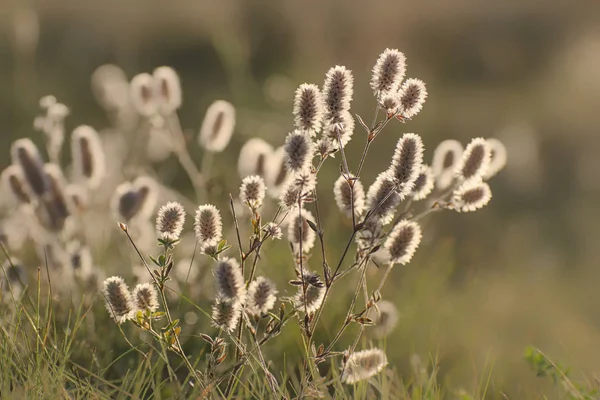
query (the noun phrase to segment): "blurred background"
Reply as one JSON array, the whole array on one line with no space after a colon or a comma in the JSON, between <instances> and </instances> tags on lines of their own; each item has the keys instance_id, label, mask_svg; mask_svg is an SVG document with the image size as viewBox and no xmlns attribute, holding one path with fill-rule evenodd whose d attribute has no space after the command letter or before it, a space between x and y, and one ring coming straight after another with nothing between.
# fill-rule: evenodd
<instances>
[{"instance_id":1,"label":"blurred background","mask_svg":"<svg viewBox=\"0 0 600 400\"><path fill-rule=\"evenodd\" d=\"M224 192L236 190L239 181L234 167L240 147L251 137L260 137L279 147L292 126L293 90L303 82L322 84L326 70L337 63L353 70L355 79L354 111L370 121L375 101L367 82L378 54L387 47L397 48L407 55L407 76L425 80L430 95L421 113L409 123L391 125L373 145L362 180L367 186L390 160L393 145L403 132L416 132L424 138L428 163L437 142L454 137L465 144L473 137L497 137L508 148L508 165L492 182L493 200L484 210L468 214L438 213L425 221L423 242L412 264L395 270L382 295L395 303L400 313L400 324L387 340L389 360L401 375L410 371L410 355L418 354L424 364L437 357L442 380L450 392L478 387L490 374L493 393L518 398L543 392L553 396L551 383L536 378L523 360L523 349L531 343L562 363L571 366L577 377L594 383L600 371L600 314L597 290L600 279L600 72L600 1L473 1L432 2L339 0L333 1L243 1L59 0L44 1L4 0L0 9L0 168L10 164L9 145L14 139L27 136L40 143L41 135L32 129L40 97L51 93L70 108L67 130L84 123L100 129L110 124L90 89L90 76L98 66L108 63L119 65L129 77L165 64L176 69L182 81L184 104L179 117L190 136L196 135L207 106L215 99L227 99L237 107L237 128L230 148L215 159L216 176L233 177ZM352 228L331 202L326 211L326 232ZM338 158L329 162L319 181L324 199L338 173ZM346 152L355 166L365 140L358 128ZM172 184L183 192L191 190L182 171ZM332 256L339 255L343 241L333 237Z\"/></svg>"}]
</instances>

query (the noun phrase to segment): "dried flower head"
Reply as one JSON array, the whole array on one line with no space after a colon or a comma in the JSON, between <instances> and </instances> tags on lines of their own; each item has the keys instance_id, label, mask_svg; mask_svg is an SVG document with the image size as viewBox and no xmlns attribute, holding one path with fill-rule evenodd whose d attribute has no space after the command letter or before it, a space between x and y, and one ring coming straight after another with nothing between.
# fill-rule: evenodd
<instances>
[{"instance_id":1,"label":"dried flower head","mask_svg":"<svg viewBox=\"0 0 600 400\"><path fill-rule=\"evenodd\" d=\"M240 318L242 305L240 303L228 301L218 297L212 307L212 313L213 325L230 333L234 331Z\"/></svg>"},{"instance_id":2,"label":"dried flower head","mask_svg":"<svg viewBox=\"0 0 600 400\"><path fill-rule=\"evenodd\" d=\"M412 258L416 250L420 243L422 235L420 227L415 221L402 220L396 225L390 233L383 246L390 252L390 265L397 264L406 265Z\"/></svg>"},{"instance_id":3,"label":"dried flower head","mask_svg":"<svg viewBox=\"0 0 600 400\"><path fill-rule=\"evenodd\" d=\"M243 303L246 295L246 287L240 266L236 260L232 258L223 258L217 262L215 269L215 276L218 296L225 300Z\"/></svg>"},{"instance_id":4,"label":"dried flower head","mask_svg":"<svg viewBox=\"0 0 600 400\"><path fill-rule=\"evenodd\" d=\"M439 143L434 152L432 163L432 169L436 182L436 187L441 190L444 190L450 186L455 177L456 166L460 159L463 152L463 147L461 143L456 140L449 139Z\"/></svg>"},{"instance_id":5,"label":"dried flower head","mask_svg":"<svg viewBox=\"0 0 600 400\"><path fill-rule=\"evenodd\" d=\"M117 276L113 276L106 279L104 282L103 294L106 301L106 307L109 312L116 322L120 324L131 318L131 314L133 309L133 304L132 297L127 286L122 278Z\"/></svg>"},{"instance_id":6,"label":"dried flower head","mask_svg":"<svg viewBox=\"0 0 600 400\"><path fill-rule=\"evenodd\" d=\"M422 163L419 174L417 178L414 183L414 186L412 190L412 196L413 200L417 201L425 199L432 191L435 183L432 168Z\"/></svg>"},{"instance_id":7,"label":"dried flower head","mask_svg":"<svg viewBox=\"0 0 600 400\"><path fill-rule=\"evenodd\" d=\"M194 226L196 239L201 250L210 246L217 246L222 238L222 220L218 209L213 205L208 204L199 206L196 212Z\"/></svg>"},{"instance_id":8,"label":"dried flower head","mask_svg":"<svg viewBox=\"0 0 600 400\"><path fill-rule=\"evenodd\" d=\"M305 254L310 251L314 245L316 237L315 233L309 225L308 220L314 221L314 216L308 210L301 210L300 214L294 213L288 226L288 240L293 246L296 253L300 253L301 250Z\"/></svg>"},{"instance_id":9,"label":"dried flower head","mask_svg":"<svg viewBox=\"0 0 600 400\"><path fill-rule=\"evenodd\" d=\"M142 73L133 77L130 84L130 96L131 102L140 115L147 117L151 117L157 113L158 107L155 90L154 78L149 73Z\"/></svg>"},{"instance_id":10,"label":"dried flower head","mask_svg":"<svg viewBox=\"0 0 600 400\"><path fill-rule=\"evenodd\" d=\"M272 309L276 300L276 294L278 293L273 283L265 277L260 276L250 283L247 294L246 305L246 310L250 315L260 316L267 313L271 309Z\"/></svg>"},{"instance_id":11,"label":"dried flower head","mask_svg":"<svg viewBox=\"0 0 600 400\"><path fill-rule=\"evenodd\" d=\"M327 72L323 87L323 96L325 111L324 115L325 121L336 123L339 119L342 111L348 111L352 100L353 90L353 77L351 71L343 66L334 66Z\"/></svg>"},{"instance_id":12,"label":"dried flower head","mask_svg":"<svg viewBox=\"0 0 600 400\"><path fill-rule=\"evenodd\" d=\"M413 133L406 133L398 141L389 170L397 185L399 193L402 199L411 192L420 170L422 164L424 147L420 136Z\"/></svg>"},{"instance_id":13,"label":"dried flower head","mask_svg":"<svg viewBox=\"0 0 600 400\"><path fill-rule=\"evenodd\" d=\"M43 162L38 150L34 143L29 139L25 138L16 140L12 145L11 149L12 163L16 165L20 166L26 181L31 191L38 196L42 196L47 190L49 185L47 177L43 169Z\"/></svg>"},{"instance_id":14,"label":"dried flower head","mask_svg":"<svg viewBox=\"0 0 600 400\"><path fill-rule=\"evenodd\" d=\"M363 185L354 175L350 175L348 179L342 175L335 181L333 191L334 197L340 211L349 217L352 217L352 213L359 216L364 211L365 201L365 195Z\"/></svg>"},{"instance_id":15,"label":"dried flower head","mask_svg":"<svg viewBox=\"0 0 600 400\"><path fill-rule=\"evenodd\" d=\"M168 202L159 209L156 221L156 229L160 238L164 240L174 241L180 238L185 220L186 213L182 205L177 202Z\"/></svg>"},{"instance_id":16,"label":"dried flower head","mask_svg":"<svg viewBox=\"0 0 600 400\"><path fill-rule=\"evenodd\" d=\"M143 220L149 218L153 213L156 205L157 197L157 191L156 184L150 177L138 177L133 183L127 182L122 183L116 188L111 201L111 207L116 215L126 221L137 219Z\"/></svg>"},{"instance_id":17,"label":"dried flower head","mask_svg":"<svg viewBox=\"0 0 600 400\"><path fill-rule=\"evenodd\" d=\"M236 121L235 114L235 109L231 103L223 100L217 100L211 104L207 110L200 130L200 134L198 139L201 147L208 151L215 152L222 152L228 145L234 130Z\"/></svg>"},{"instance_id":18,"label":"dried flower head","mask_svg":"<svg viewBox=\"0 0 600 400\"><path fill-rule=\"evenodd\" d=\"M475 138L468 144L459 161L456 167L455 174L462 180L480 179L486 173L490 163L491 151L490 147L485 139L481 138Z\"/></svg>"},{"instance_id":19,"label":"dried flower head","mask_svg":"<svg viewBox=\"0 0 600 400\"><path fill-rule=\"evenodd\" d=\"M263 231L273 240L282 238L282 230L281 228L278 224L271 222L269 223L263 227Z\"/></svg>"},{"instance_id":20,"label":"dried flower head","mask_svg":"<svg viewBox=\"0 0 600 400\"><path fill-rule=\"evenodd\" d=\"M281 193L289 179L290 174L286 167L285 161L285 151L283 145L275 150L267 160L265 175L265 180L268 195L277 200L280 197Z\"/></svg>"},{"instance_id":21,"label":"dried flower head","mask_svg":"<svg viewBox=\"0 0 600 400\"><path fill-rule=\"evenodd\" d=\"M374 322L374 326L370 330L376 338L383 338L393 331L397 324L399 317L398 312L394 304L386 300L382 300L376 304L376 308L371 309L369 313L369 317Z\"/></svg>"},{"instance_id":22,"label":"dried flower head","mask_svg":"<svg viewBox=\"0 0 600 400\"><path fill-rule=\"evenodd\" d=\"M171 115L176 110L181 107L182 101L182 94L181 85L179 77L173 68L166 66L161 66L154 70L153 75L157 105L160 113L166 116Z\"/></svg>"},{"instance_id":23,"label":"dried flower head","mask_svg":"<svg viewBox=\"0 0 600 400\"><path fill-rule=\"evenodd\" d=\"M285 210L290 210L292 211L296 209L296 207L301 206L303 201L301 190L295 185L293 180L291 178L285 185L281 192L280 196L279 201L280 206Z\"/></svg>"},{"instance_id":24,"label":"dried flower head","mask_svg":"<svg viewBox=\"0 0 600 400\"><path fill-rule=\"evenodd\" d=\"M2 183L2 193L8 193L14 202L18 204L26 204L31 202L31 195L21 168L17 165L10 165L2 171L1 177L0 179Z\"/></svg>"},{"instance_id":25,"label":"dried flower head","mask_svg":"<svg viewBox=\"0 0 600 400\"><path fill-rule=\"evenodd\" d=\"M335 148L332 143L331 139L327 137L321 137L323 138L319 139L315 145L315 152L322 158L320 159L325 159L326 157L331 156L333 157L333 155Z\"/></svg>"},{"instance_id":26,"label":"dried flower head","mask_svg":"<svg viewBox=\"0 0 600 400\"><path fill-rule=\"evenodd\" d=\"M491 138L486 140L490 149L490 153L491 159L487 170L483 177L486 181L494 176L505 167L507 160L507 152L506 148L502 142L495 138Z\"/></svg>"},{"instance_id":27,"label":"dried flower head","mask_svg":"<svg viewBox=\"0 0 600 400\"><path fill-rule=\"evenodd\" d=\"M483 207L488 204L491 199L492 194L489 185L479 180L468 180L453 192L452 205L455 210L459 212L467 212L474 211Z\"/></svg>"},{"instance_id":28,"label":"dried flower head","mask_svg":"<svg viewBox=\"0 0 600 400\"><path fill-rule=\"evenodd\" d=\"M274 151L272 146L260 138L254 138L247 141L240 150L238 161L238 171L240 178L243 178L250 175L257 175L265 177L268 166L269 159Z\"/></svg>"},{"instance_id":29,"label":"dried flower head","mask_svg":"<svg viewBox=\"0 0 600 400\"><path fill-rule=\"evenodd\" d=\"M154 312L159 308L158 295L157 291L155 287L152 283L141 283L136 285L134 289L132 294L133 302L135 307L135 311L144 311L148 310Z\"/></svg>"},{"instance_id":30,"label":"dried flower head","mask_svg":"<svg viewBox=\"0 0 600 400\"><path fill-rule=\"evenodd\" d=\"M304 291L301 278L294 282L298 287L298 290L296 294L293 298L294 305L302 312L306 311L307 314L311 314L318 310L324 299L326 289L318 274L313 272L305 271L304 274L304 281L307 285L305 296Z\"/></svg>"},{"instance_id":31,"label":"dried flower head","mask_svg":"<svg viewBox=\"0 0 600 400\"><path fill-rule=\"evenodd\" d=\"M403 53L400 52L396 49L392 49L386 48L379 56L373 70L370 85L377 97L393 92L397 92L404 77L406 69L406 59Z\"/></svg>"},{"instance_id":32,"label":"dried flower head","mask_svg":"<svg viewBox=\"0 0 600 400\"><path fill-rule=\"evenodd\" d=\"M243 179L240 188L240 200L245 203L249 205L252 209L257 209L262 206L266 191L266 187L263 179L259 176L254 175L252 176L248 176Z\"/></svg>"},{"instance_id":33,"label":"dried flower head","mask_svg":"<svg viewBox=\"0 0 600 400\"><path fill-rule=\"evenodd\" d=\"M91 127L86 125L81 125L73 131L71 139L71 149L73 160L73 171L75 182L85 182L89 188L96 189L100 184L105 175L105 157L103 148L97 132Z\"/></svg>"},{"instance_id":34,"label":"dried flower head","mask_svg":"<svg viewBox=\"0 0 600 400\"><path fill-rule=\"evenodd\" d=\"M387 364L387 358L385 354L382 350L375 348L351 353L343 367L343 371L341 381L348 384L353 384L362 380L368 379L382 371Z\"/></svg>"},{"instance_id":35,"label":"dried flower head","mask_svg":"<svg viewBox=\"0 0 600 400\"><path fill-rule=\"evenodd\" d=\"M396 210L402 199L397 190L397 186L393 178L387 170L378 175L373 184L369 187L366 198L366 210L371 213L372 217L379 221L384 225L389 224L392 220Z\"/></svg>"},{"instance_id":36,"label":"dried flower head","mask_svg":"<svg viewBox=\"0 0 600 400\"><path fill-rule=\"evenodd\" d=\"M317 85L305 83L299 86L295 94L293 113L295 120L295 127L300 130L306 131L312 136L316 135L316 133L320 131L323 114L323 101L321 93Z\"/></svg>"},{"instance_id":37,"label":"dried flower head","mask_svg":"<svg viewBox=\"0 0 600 400\"><path fill-rule=\"evenodd\" d=\"M287 170L296 173L305 170L311 166L314 153L314 144L308 134L303 131L297 130L290 133L286 138L284 146L284 160Z\"/></svg>"},{"instance_id":38,"label":"dried flower head","mask_svg":"<svg viewBox=\"0 0 600 400\"><path fill-rule=\"evenodd\" d=\"M421 111L427 97L427 90L424 82L418 79L410 78L405 81L402 85L399 94L402 107L402 116L406 118L412 118Z\"/></svg>"}]
</instances>

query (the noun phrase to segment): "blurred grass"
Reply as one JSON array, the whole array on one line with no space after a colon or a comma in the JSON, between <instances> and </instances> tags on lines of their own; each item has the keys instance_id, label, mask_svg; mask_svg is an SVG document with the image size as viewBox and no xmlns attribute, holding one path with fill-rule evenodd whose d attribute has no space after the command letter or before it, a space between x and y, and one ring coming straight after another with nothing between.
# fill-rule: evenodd
<instances>
[{"instance_id":1,"label":"blurred grass","mask_svg":"<svg viewBox=\"0 0 600 400\"><path fill-rule=\"evenodd\" d=\"M510 164L493 183L494 198L489 207L474 215L435 215L425 226L425 239L413 263L406 268L397 268L382 295L397 305L402 316L398 327L387 341L389 359L402 378L411 374L410 355L439 360L439 379L451 392L478 390L491 372L489 397L532 398L543 392L550 398L556 393L550 381L537 379L522 358L524 348L530 343L572 366L576 375L594 376L597 370L600 317L595 306L600 250L597 245L600 189L594 158L600 144L597 133L598 52L600 48L599 2L572 4L565 1L547 1L543 5L514 2L491 4L472 1L415 3L385 1L374 5L361 2L218 2L182 1L167 5L157 1L97 1L54 0L47 2L7 2L1 11L0 26L7 33L0 42L0 53L6 62L0 63L0 145L6 149L15 138L33 135L32 122L40 96L52 93L71 108L70 128L84 122L100 128L109 123L92 100L88 77L98 65L111 61L123 67L130 76L166 63L179 71L184 87L183 125L194 135L207 105L217 97L231 101L239 108L238 128L229 150L215 161L216 180L226 186L211 193L210 200L224 205L229 191L236 192L238 181L233 166L240 146L249 138L258 135L279 146L291 126L291 104L294 87L305 81L321 83L328 66L344 63L356 73L356 93L353 109L369 119L373 101L367 84L373 60L385 46L400 48L408 56L408 75L426 80L430 96L423 112L409 124L388 129L377 141L368 160L364 183L369 184L389 160L393 143L401 133L413 131L423 135L429 160L436 143L442 139L497 135L507 143ZM70 352L73 360L99 374L128 347L97 301ZM266 354L293 371L301 345L296 332L286 332ZM292 274L285 245L269 244L278 248L265 262L281 289ZM337 234L340 224L349 235L349 227L330 203L325 230L336 234L328 246L329 257L339 256L345 237ZM141 366L132 352L112 366L106 379L122 378L128 369ZM335 299L319 338L331 337L344 311ZM34 17L41 33L35 46L29 46L17 29L30 23ZM323 188L331 187L338 170L330 164L319 179ZM348 149L349 157L356 160L363 140L358 133ZM176 176L172 184L183 191L190 190L183 176ZM57 313L59 327L67 325L67 309ZM190 352L199 353L198 340L188 341ZM9 163L8 149L0 159L0 168ZM325 188L320 195L324 200L331 195Z\"/></svg>"}]
</instances>

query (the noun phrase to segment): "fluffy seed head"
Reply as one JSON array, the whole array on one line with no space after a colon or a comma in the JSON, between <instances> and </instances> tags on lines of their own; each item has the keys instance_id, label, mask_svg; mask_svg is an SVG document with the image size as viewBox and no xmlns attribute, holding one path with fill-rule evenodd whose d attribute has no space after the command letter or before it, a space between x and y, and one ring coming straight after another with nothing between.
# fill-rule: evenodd
<instances>
[{"instance_id":1,"label":"fluffy seed head","mask_svg":"<svg viewBox=\"0 0 600 400\"><path fill-rule=\"evenodd\" d=\"M337 121L341 112L349 110L353 92L353 79L352 72L343 66L334 66L327 72L323 87L323 96L325 111L324 115L325 121Z\"/></svg>"},{"instance_id":2,"label":"fluffy seed head","mask_svg":"<svg viewBox=\"0 0 600 400\"><path fill-rule=\"evenodd\" d=\"M387 364L387 358L385 354L382 350L375 348L352 353L344 365L341 379L343 383L352 384L370 378L382 371Z\"/></svg>"},{"instance_id":3,"label":"fluffy seed head","mask_svg":"<svg viewBox=\"0 0 600 400\"><path fill-rule=\"evenodd\" d=\"M382 109L385 110L387 115L391 116L397 113L400 105L400 99L396 93L391 93L385 95L380 98L379 104Z\"/></svg>"},{"instance_id":4,"label":"fluffy seed head","mask_svg":"<svg viewBox=\"0 0 600 400\"><path fill-rule=\"evenodd\" d=\"M37 148L30 139L25 138L16 140L12 145L11 149L12 163L16 165L20 166L26 181L34 194L38 196L42 196L50 186L46 175L43 170L43 162Z\"/></svg>"},{"instance_id":5,"label":"fluffy seed head","mask_svg":"<svg viewBox=\"0 0 600 400\"><path fill-rule=\"evenodd\" d=\"M394 304L385 300L383 300L377 303L376 308L371 309L368 316L373 320L374 326L370 330L376 338L383 338L393 331L397 324L399 319L398 312Z\"/></svg>"},{"instance_id":6,"label":"fluffy seed head","mask_svg":"<svg viewBox=\"0 0 600 400\"><path fill-rule=\"evenodd\" d=\"M246 289L244 279L238 262L232 258L224 258L217 262L215 270L216 283L218 296L223 299L234 302L243 302L246 295Z\"/></svg>"},{"instance_id":7,"label":"fluffy seed head","mask_svg":"<svg viewBox=\"0 0 600 400\"><path fill-rule=\"evenodd\" d=\"M252 315L259 316L266 314L269 310L273 308L276 298L277 291L273 283L265 277L259 276L249 285L246 302L246 311Z\"/></svg>"},{"instance_id":8,"label":"fluffy seed head","mask_svg":"<svg viewBox=\"0 0 600 400\"><path fill-rule=\"evenodd\" d=\"M490 148L490 152L491 158L488 168L486 172L483 176L484 179L487 180L494 176L503 169L506 164L507 160L507 152L506 148L502 142L495 138L491 138L486 140Z\"/></svg>"},{"instance_id":9,"label":"fluffy seed head","mask_svg":"<svg viewBox=\"0 0 600 400\"><path fill-rule=\"evenodd\" d=\"M391 222L396 210L402 199L400 195L397 191L397 187L392 176L390 175L388 171L386 171L379 174L373 184L369 187L366 198L366 210L372 212L373 218L385 225Z\"/></svg>"},{"instance_id":10,"label":"fluffy seed head","mask_svg":"<svg viewBox=\"0 0 600 400\"><path fill-rule=\"evenodd\" d=\"M94 96L100 105L107 110L117 110L126 107L130 102L130 92L129 83L123 70L116 65L106 64L97 68L93 73L91 79L91 85Z\"/></svg>"},{"instance_id":11,"label":"fluffy seed head","mask_svg":"<svg viewBox=\"0 0 600 400\"><path fill-rule=\"evenodd\" d=\"M314 216L308 210L302 210L301 215L294 213L295 214L292 218L288 226L288 240L293 246L296 253L300 253L300 245L302 248L302 252L306 253L310 251L314 245L316 237L315 233L309 225L307 220L314 221Z\"/></svg>"},{"instance_id":12,"label":"fluffy seed head","mask_svg":"<svg viewBox=\"0 0 600 400\"><path fill-rule=\"evenodd\" d=\"M156 221L156 230L161 239L173 241L179 239L184 225L186 213L182 205L177 202L168 202L159 209Z\"/></svg>"},{"instance_id":13,"label":"fluffy seed head","mask_svg":"<svg viewBox=\"0 0 600 400\"><path fill-rule=\"evenodd\" d=\"M213 325L230 333L234 331L239 320L242 305L240 303L228 301L218 297L212 307L212 313Z\"/></svg>"},{"instance_id":14,"label":"fluffy seed head","mask_svg":"<svg viewBox=\"0 0 600 400\"><path fill-rule=\"evenodd\" d=\"M131 102L140 115L147 117L150 117L156 114L158 107L155 89L154 78L149 73L142 73L133 77L130 84L130 96Z\"/></svg>"},{"instance_id":15,"label":"fluffy seed head","mask_svg":"<svg viewBox=\"0 0 600 400\"><path fill-rule=\"evenodd\" d=\"M483 207L488 204L491 199L492 194L489 185L479 180L469 180L464 183L454 191L452 201L453 208L459 212L467 212L474 211Z\"/></svg>"},{"instance_id":16,"label":"fluffy seed head","mask_svg":"<svg viewBox=\"0 0 600 400\"><path fill-rule=\"evenodd\" d=\"M490 163L491 153L490 147L485 139L481 138L475 138L468 144L459 161L456 167L455 174L463 181L474 179L476 180L482 177L486 173Z\"/></svg>"},{"instance_id":17,"label":"fluffy seed head","mask_svg":"<svg viewBox=\"0 0 600 400\"><path fill-rule=\"evenodd\" d=\"M323 114L323 101L321 93L317 85L305 83L299 86L295 94L293 113L295 120L295 126L297 129L307 131L312 136L313 136L320 131Z\"/></svg>"},{"instance_id":18,"label":"fluffy seed head","mask_svg":"<svg viewBox=\"0 0 600 400\"><path fill-rule=\"evenodd\" d=\"M226 148L229 143L235 127L236 118L235 117L235 109L231 103L223 100L217 100L210 105L207 111L201 126L198 140L201 147L208 151L215 152L221 152Z\"/></svg>"},{"instance_id":19,"label":"fluffy seed head","mask_svg":"<svg viewBox=\"0 0 600 400\"><path fill-rule=\"evenodd\" d=\"M257 175L265 177L269 159L274 151L272 146L260 138L254 138L247 141L240 150L238 161L238 171L240 178L244 178L250 175Z\"/></svg>"},{"instance_id":20,"label":"fluffy seed head","mask_svg":"<svg viewBox=\"0 0 600 400\"><path fill-rule=\"evenodd\" d=\"M93 267L93 261L90 248L75 240L68 243L66 247L67 255L69 259L69 264L73 271L74 275L84 281L90 278L94 274Z\"/></svg>"},{"instance_id":21,"label":"fluffy seed head","mask_svg":"<svg viewBox=\"0 0 600 400\"><path fill-rule=\"evenodd\" d=\"M149 218L153 213L156 205L157 195L156 183L151 178L142 176L137 178L133 183L125 182L117 186L111 202L111 206L115 214L120 218L129 221L135 218L142 220Z\"/></svg>"},{"instance_id":22,"label":"fluffy seed head","mask_svg":"<svg viewBox=\"0 0 600 400\"><path fill-rule=\"evenodd\" d=\"M295 210L295 208L302 204L301 193L299 188L294 184L293 180L289 180L281 192L279 202L281 207L286 210Z\"/></svg>"},{"instance_id":23,"label":"fluffy seed head","mask_svg":"<svg viewBox=\"0 0 600 400\"><path fill-rule=\"evenodd\" d=\"M279 146L267 159L265 173L265 181L267 188L267 192L270 197L274 199L278 199L287 182L289 179L290 174L286 167L285 161L285 151L284 146Z\"/></svg>"},{"instance_id":24,"label":"fluffy seed head","mask_svg":"<svg viewBox=\"0 0 600 400\"><path fill-rule=\"evenodd\" d=\"M305 170L311 166L314 153L314 144L308 134L304 131L297 130L290 133L286 138L284 145L284 160L287 170L296 173Z\"/></svg>"},{"instance_id":25,"label":"fluffy seed head","mask_svg":"<svg viewBox=\"0 0 600 400\"><path fill-rule=\"evenodd\" d=\"M253 209L257 209L262 206L266 191L266 187L263 179L259 176L253 175L255 176L248 176L244 178L240 187L240 200L245 203L249 205Z\"/></svg>"},{"instance_id":26,"label":"fluffy seed head","mask_svg":"<svg viewBox=\"0 0 600 400\"><path fill-rule=\"evenodd\" d=\"M420 243L422 235L420 227L415 221L402 220L396 225L390 233L383 246L389 251L390 257L390 265L399 264L406 265L412 258L416 250Z\"/></svg>"},{"instance_id":27,"label":"fluffy seed head","mask_svg":"<svg viewBox=\"0 0 600 400\"><path fill-rule=\"evenodd\" d=\"M116 322L120 324L131 318L131 314L133 309L133 304L132 297L127 286L122 278L117 276L108 277L104 282L103 292L106 302L106 307L109 312Z\"/></svg>"},{"instance_id":28,"label":"fluffy seed head","mask_svg":"<svg viewBox=\"0 0 600 400\"><path fill-rule=\"evenodd\" d=\"M219 210L214 206L209 204L199 206L196 212L194 227L197 242L201 249L211 246L216 246L221 241L222 235L222 222Z\"/></svg>"},{"instance_id":29,"label":"fluffy seed head","mask_svg":"<svg viewBox=\"0 0 600 400\"><path fill-rule=\"evenodd\" d=\"M414 183L414 186L412 190L412 194L413 200L417 201L425 199L431 192L434 187L434 176L431 168L423 163L420 168L419 174L417 178Z\"/></svg>"},{"instance_id":30,"label":"fluffy seed head","mask_svg":"<svg viewBox=\"0 0 600 400\"><path fill-rule=\"evenodd\" d=\"M350 218L353 212L357 215L361 215L364 210L365 202L365 195L363 185L354 175L350 175L350 179L352 182L352 188L344 176L340 176L336 181L333 189L334 197L340 211Z\"/></svg>"},{"instance_id":31,"label":"fluffy seed head","mask_svg":"<svg viewBox=\"0 0 600 400\"><path fill-rule=\"evenodd\" d=\"M31 195L27 186L24 175L21 169L18 165L10 165L2 171L1 177L0 179L2 183L2 189L3 193L8 193L17 204L26 204L31 202Z\"/></svg>"},{"instance_id":32,"label":"fluffy seed head","mask_svg":"<svg viewBox=\"0 0 600 400\"><path fill-rule=\"evenodd\" d=\"M403 53L400 52L396 49L391 49L387 48L380 54L374 67L371 80L370 85L373 90L375 95L378 96L392 92L397 92L404 77L406 69L406 59Z\"/></svg>"},{"instance_id":33,"label":"fluffy seed head","mask_svg":"<svg viewBox=\"0 0 600 400\"><path fill-rule=\"evenodd\" d=\"M311 314L318 310L322 303L325 295L325 286L316 273L305 271L304 276L304 281L307 283L306 296L304 295L304 291L300 283L298 291L293 298L294 305L301 311L304 312L306 303L306 313Z\"/></svg>"},{"instance_id":34,"label":"fluffy seed head","mask_svg":"<svg viewBox=\"0 0 600 400\"><path fill-rule=\"evenodd\" d=\"M451 185L455 175L456 166L460 159L463 152L463 147L461 143L455 140L449 139L439 143L434 152L432 163L432 169L436 182L436 187L441 190L444 190Z\"/></svg>"},{"instance_id":35,"label":"fluffy seed head","mask_svg":"<svg viewBox=\"0 0 600 400\"><path fill-rule=\"evenodd\" d=\"M152 283L140 283L142 284L137 284L133 291L132 296L135 308L135 311L144 311L149 310L153 312L157 310L159 306L157 289L155 287Z\"/></svg>"},{"instance_id":36,"label":"fluffy seed head","mask_svg":"<svg viewBox=\"0 0 600 400\"><path fill-rule=\"evenodd\" d=\"M96 131L92 127L85 125L81 125L73 131L71 139L71 149L73 160L73 165L74 181L84 183L91 189L97 189L105 175L105 157L101 142Z\"/></svg>"},{"instance_id":37,"label":"fluffy seed head","mask_svg":"<svg viewBox=\"0 0 600 400\"><path fill-rule=\"evenodd\" d=\"M70 211L68 201L65 192L65 180L59 165L48 163L44 165L44 171L48 179L49 185L47 193L41 198L41 202L44 212L41 217L42 223L49 229L53 231L58 231L62 230L65 224L66 220L70 215Z\"/></svg>"},{"instance_id":38,"label":"fluffy seed head","mask_svg":"<svg viewBox=\"0 0 600 400\"><path fill-rule=\"evenodd\" d=\"M182 105L182 94L180 81L179 77L173 68L166 66L161 66L154 70L153 75L157 104L159 112L166 116L170 115Z\"/></svg>"},{"instance_id":39,"label":"fluffy seed head","mask_svg":"<svg viewBox=\"0 0 600 400\"><path fill-rule=\"evenodd\" d=\"M401 197L403 198L410 193L419 174L420 168L422 164L424 147L420 136L413 133L406 133L398 142L392 160L389 171L395 180Z\"/></svg>"},{"instance_id":40,"label":"fluffy seed head","mask_svg":"<svg viewBox=\"0 0 600 400\"><path fill-rule=\"evenodd\" d=\"M419 79L409 78L402 85L399 93L400 95L400 101L402 108L402 116L406 118L412 118L421 111L427 97L427 92L425 83Z\"/></svg>"}]
</instances>

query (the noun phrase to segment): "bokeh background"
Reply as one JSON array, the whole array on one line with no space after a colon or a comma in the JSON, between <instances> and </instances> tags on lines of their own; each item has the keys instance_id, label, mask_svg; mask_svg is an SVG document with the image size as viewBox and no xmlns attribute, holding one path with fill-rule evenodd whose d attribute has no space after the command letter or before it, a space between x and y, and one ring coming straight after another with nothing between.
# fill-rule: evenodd
<instances>
[{"instance_id":1,"label":"bokeh background","mask_svg":"<svg viewBox=\"0 0 600 400\"><path fill-rule=\"evenodd\" d=\"M411 122L391 125L372 147L363 181L367 186L391 158L391 148L402 132L418 132L425 140L427 161L438 142L452 137L466 143L472 136L497 137L505 143L509 156L508 166L492 182L493 199L489 206L476 213L461 215L448 212L434 215L424 225L425 238L413 262L405 268L397 268L383 293L401 312L400 324L388 339L388 356L401 375L410 371L410 355L419 354L425 365L430 358L438 358L440 377L450 391L472 390L490 377L494 394L518 398L543 392L553 397L552 383L536 378L522 359L525 346L532 344L573 369L575 376L593 383L600 372L600 318L598 288L600 281L600 1L515 1L487 2L471 0L436 2L335 0L331 1L264 1L57 0L45 1L3 0L0 13L0 168L10 163L9 142L23 136L41 138L33 129L33 118L39 113L38 98L51 93L71 108L67 128L86 123L100 129L110 124L90 90L90 76L97 67L108 62L120 65L129 77L165 64L174 67L180 75L184 91L184 106L179 115L190 136L196 134L207 106L215 99L227 99L238 108L237 128L231 146L214 161L217 175L232 192L238 185L235 166L240 146L251 137L262 137L275 146L280 146L292 125L291 110L294 89L303 82L321 83L328 68L339 63L355 71L354 111L370 119L375 103L367 83L377 55L387 47L398 48L408 56L408 76L425 80L430 96L422 112ZM330 203L326 213L326 233L351 229ZM335 160L329 163L321 178L321 198L327 198L338 170ZM356 166L364 140L358 129L347 151ZM191 190L182 172L171 184L183 192ZM342 240L333 238L332 256L340 255Z\"/></svg>"}]
</instances>

